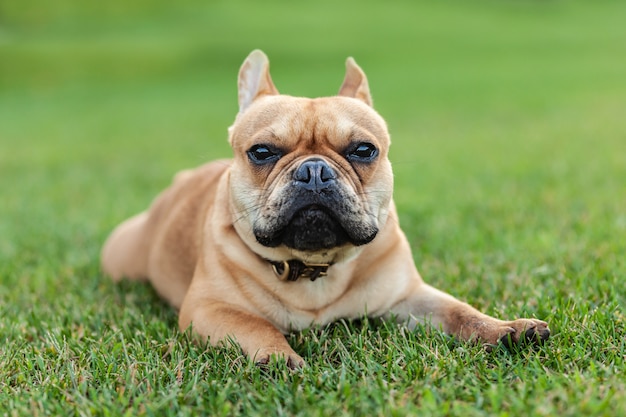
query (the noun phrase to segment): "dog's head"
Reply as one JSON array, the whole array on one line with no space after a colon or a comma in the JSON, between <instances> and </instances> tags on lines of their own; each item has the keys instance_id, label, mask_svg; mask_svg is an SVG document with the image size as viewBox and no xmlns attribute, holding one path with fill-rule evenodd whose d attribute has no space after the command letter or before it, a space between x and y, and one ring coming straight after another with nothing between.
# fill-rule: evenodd
<instances>
[{"instance_id":1,"label":"dog's head","mask_svg":"<svg viewBox=\"0 0 626 417\"><path fill-rule=\"evenodd\" d=\"M229 139L235 154L229 180L231 204L235 226L242 239L258 254L272 260L298 259L308 262L338 262L357 254L360 247L372 241L386 221L392 196L392 170L387 155L390 141L385 122L373 108L366 76L352 58L348 58L346 76L337 96L312 99L280 95L270 78L268 58L259 50L252 52L242 65L238 80L240 109L234 124L229 130Z\"/></svg>"}]
</instances>

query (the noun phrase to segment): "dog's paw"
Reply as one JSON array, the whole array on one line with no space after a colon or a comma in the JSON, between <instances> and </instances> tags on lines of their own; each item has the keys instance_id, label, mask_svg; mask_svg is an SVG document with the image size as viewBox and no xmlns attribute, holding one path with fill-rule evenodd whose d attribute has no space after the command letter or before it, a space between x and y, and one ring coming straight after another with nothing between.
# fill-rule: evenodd
<instances>
[{"instance_id":1,"label":"dog's paw","mask_svg":"<svg viewBox=\"0 0 626 417\"><path fill-rule=\"evenodd\" d=\"M550 330L547 323L543 321L535 319L517 319L517 320L506 322L506 326L509 329L503 329L505 333L499 336L499 341L510 350L518 346L531 345L541 345L550 337Z\"/></svg>"},{"instance_id":2,"label":"dog's paw","mask_svg":"<svg viewBox=\"0 0 626 417\"><path fill-rule=\"evenodd\" d=\"M284 360L289 369L296 370L303 368L305 365L304 359L293 351L284 351L274 348L262 348L257 351L253 358L256 365L263 367L265 367L270 364L272 357L274 357L278 360Z\"/></svg>"}]
</instances>

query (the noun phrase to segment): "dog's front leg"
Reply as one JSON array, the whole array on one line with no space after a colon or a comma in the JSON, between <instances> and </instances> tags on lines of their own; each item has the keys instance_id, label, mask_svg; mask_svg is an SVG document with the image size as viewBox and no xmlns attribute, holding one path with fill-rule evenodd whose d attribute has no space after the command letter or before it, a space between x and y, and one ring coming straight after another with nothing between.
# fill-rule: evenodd
<instances>
[{"instance_id":1,"label":"dog's front leg","mask_svg":"<svg viewBox=\"0 0 626 417\"><path fill-rule=\"evenodd\" d=\"M203 341L209 341L213 346L224 342L230 338L237 342L244 353L258 364L263 365L268 363L272 355L285 360L289 368L296 369L304 366L304 361L290 346L281 332L268 321L244 310L235 305L217 301L207 300L192 300L186 299L182 306L179 317L179 325L182 332L192 324L193 333Z\"/></svg>"},{"instance_id":2,"label":"dog's front leg","mask_svg":"<svg viewBox=\"0 0 626 417\"><path fill-rule=\"evenodd\" d=\"M550 331L546 322L535 319L518 319L511 321L505 321L494 318L480 312L469 305L458 300L451 296L424 283L420 282L415 285L406 298L394 306L391 313L395 315L397 319L404 320L410 319L429 324L461 339L467 341L477 340L489 346L494 345L501 341L507 345L528 341L540 343L548 339Z\"/></svg>"}]
</instances>

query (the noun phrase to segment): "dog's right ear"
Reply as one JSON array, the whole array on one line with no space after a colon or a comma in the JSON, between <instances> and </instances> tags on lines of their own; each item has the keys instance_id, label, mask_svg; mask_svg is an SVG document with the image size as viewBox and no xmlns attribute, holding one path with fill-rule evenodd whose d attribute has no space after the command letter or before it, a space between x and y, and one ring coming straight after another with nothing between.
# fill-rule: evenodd
<instances>
[{"instance_id":1,"label":"dog's right ear","mask_svg":"<svg viewBox=\"0 0 626 417\"><path fill-rule=\"evenodd\" d=\"M365 74L352 57L346 59L346 74L338 95L356 98L362 101L371 107L373 105L368 83L367 78Z\"/></svg>"},{"instance_id":2,"label":"dog's right ear","mask_svg":"<svg viewBox=\"0 0 626 417\"><path fill-rule=\"evenodd\" d=\"M238 89L239 113L242 114L259 97L265 95L275 95L279 94L270 76L269 69L269 61L266 55L262 51L257 49L251 52L242 65L239 72L238 81Z\"/></svg>"}]
</instances>

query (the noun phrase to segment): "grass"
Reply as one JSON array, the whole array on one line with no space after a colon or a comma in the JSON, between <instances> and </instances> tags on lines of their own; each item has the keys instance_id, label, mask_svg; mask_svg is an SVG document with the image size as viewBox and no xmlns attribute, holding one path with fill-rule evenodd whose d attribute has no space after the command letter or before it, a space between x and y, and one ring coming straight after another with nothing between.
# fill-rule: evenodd
<instances>
[{"instance_id":1,"label":"grass","mask_svg":"<svg viewBox=\"0 0 626 417\"><path fill-rule=\"evenodd\" d=\"M192 1L180 6L163 1L80 3L63 0L52 3L31 0L0 5L0 415L374 415L533 416L624 415L626 411L625 345L626 205L626 80L625 4L617 1L499 1L337 2L310 3ZM148 286L135 283L113 284L99 272L99 246L116 223L145 207L177 170L229 155L225 132L236 112L235 75L246 53L259 46L269 54L277 88L292 95L333 95L342 80L344 58L352 54L368 74L377 109L387 119L394 143L391 156L396 176L395 199L419 269L427 281L498 317L534 316L550 322L553 334L547 346L534 350L487 352L423 328L414 332L376 320L343 322L290 335L289 341L310 366L294 374L279 363L265 371L249 363L235 347L203 348L176 330L176 315Z\"/></svg>"}]
</instances>

